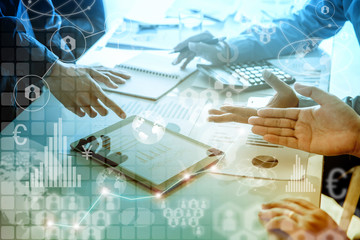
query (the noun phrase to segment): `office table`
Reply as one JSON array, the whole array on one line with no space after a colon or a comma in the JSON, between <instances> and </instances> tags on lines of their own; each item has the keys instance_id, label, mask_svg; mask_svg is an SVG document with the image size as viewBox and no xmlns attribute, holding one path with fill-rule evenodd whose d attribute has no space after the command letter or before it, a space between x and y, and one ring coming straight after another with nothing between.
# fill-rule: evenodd
<instances>
[{"instance_id":1,"label":"office table","mask_svg":"<svg viewBox=\"0 0 360 240\"><path fill-rule=\"evenodd\" d=\"M263 203L289 197L297 197L307 199L319 207L322 178L322 156L312 155L308 161L306 178L314 186L314 192L285 192L288 181L280 181L221 175L208 172L199 175L167 195L159 198L123 175L109 170L92 161L88 161L80 154L69 151L69 144L73 141L92 133L120 120L112 111L107 117L99 116L93 119L88 117L80 118L68 111L51 95L49 101L42 110L31 112L31 109L47 101L43 96L35 102L5 129L1 134L1 199L0 203L1 213L1 239L157 239L264 239L268 237L264 229L259 222L257 214ZM45 170L40 163L44 161L44 151L49 153L50 141L54 144L52 150L65 136L68 142L63 142L62 150L56 150L59 158L67 159L69 173L66 186L58 187L51 186L45 187L40 185L40 180L45 177L38 173ZM201 99L202 89L192 87L192 83L199 78L208 81L203 75L196 73L172 90L167 97L159 100L159 102L175 99L189 89ZM271 89L262 91L243 93L238 95L233 94L232 99L235 104L245 104L250 96L265 96L273 94ZM156 104L145 100L109 93L112 99L119 103L131 107L134 102ZM219 91L218 105L226 99L227 91ZM24 145L15 144L16 136L20 136L20 143L27 139ZM102 192L104 186L116 196ZM193 130L189 131L182 131L189 135ZM207 123L211 132L211 123Z\"/></svg>"}]
</instances>

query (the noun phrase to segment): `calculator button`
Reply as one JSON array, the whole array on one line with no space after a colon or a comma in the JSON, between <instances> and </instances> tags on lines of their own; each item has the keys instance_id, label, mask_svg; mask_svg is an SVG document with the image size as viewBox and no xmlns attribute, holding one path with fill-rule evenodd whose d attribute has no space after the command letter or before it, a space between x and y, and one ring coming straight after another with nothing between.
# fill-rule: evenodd
<instances>
[{"instance_id":1,"label":"calculator button","mask_svg":"<svg viewBox=\"0 0 360 240\"><path fill-rule=\"evenodd\" d=\"M247 81L253 85L257 82L252 79L250 79Z\"/></svg>"}]
</instances>

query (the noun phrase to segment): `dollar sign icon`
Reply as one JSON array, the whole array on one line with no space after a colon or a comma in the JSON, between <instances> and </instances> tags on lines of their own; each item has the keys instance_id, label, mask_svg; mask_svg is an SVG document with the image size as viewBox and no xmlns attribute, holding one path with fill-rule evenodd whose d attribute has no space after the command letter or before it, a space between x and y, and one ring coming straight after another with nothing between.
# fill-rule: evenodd
<instances>
[{"instance_id":1,"label":"dollar sign icon","mask_svg":"<svg viewBox=\"0 0 360 240\"><path fill-rule=\"evenodd\" d=\"M21 142L21 137L18 136L18 134L22 133L18 130L20 127L23 128L24 131L27 131L27 127L23 124L18 124L15 128L13 132L14 136L13 134L14 141L15 141L17 145L22 145L26 144L27 140L27 138L23 138Z\"/></svg>"},{"instance_id":2,"label":"dollar sign icon","mask_svg":"<svg viewBox=\"0 0 360 240\"><path fill-rule=\"evenodd\" d=\"M341 168L336 168L332 169L328 176L327 181L327 188L331 197L332 197L335 199L340 199L346 196L346 189L342 189L342 190L340 193L340 194L335 193L334 189L336 186L337 185L333 183L337 183L339 180L333 176L337 173L339 173L346 178L346 172Z\"/></svg>"}]
</instances>

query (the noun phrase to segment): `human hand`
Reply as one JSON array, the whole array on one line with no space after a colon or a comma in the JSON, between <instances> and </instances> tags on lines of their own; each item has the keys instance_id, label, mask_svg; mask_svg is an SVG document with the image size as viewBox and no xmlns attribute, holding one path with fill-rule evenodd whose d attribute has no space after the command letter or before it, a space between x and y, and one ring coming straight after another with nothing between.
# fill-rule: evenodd
<instances>
[{"instance_id":1,"label":"human hand","mask_svg":"<svg viewBox=\"0 0 360 240\"><path fill-rule=\"evenodd\" d=\"M75 65L63 63L58 60L53 67L50 75L46 79L52 94L69 110L81 117L85 116L85 112L92 118L97 116L97 112L104 117L108 112L103 105L109 108L122 118L126 118L126 114L116 103L111 100L101 88L97 82L101 82L111 88L116 88L118 87L116 83L120 84L125 83L125 80L131 77L121 72L100 67L95 68L85 67L79 67Z\"/></svg>"},{"instance_id":2,"label":"human hand","mask_svg":"<svg viewBox=\"0 0 360 240\"><path fill-rule=\"evenodd\" d=\"M273 108L261 109L257 112L259 117L253 117L249 118L249 123L254 125L252 129L253 133L264 136L264 140L272 143L281 145L323 155L330 155L351 154L356 156L360 156L360 139L358 139L360 135L360 119L355 111L335 96L325 92L317 88L296 84L294 89L303 96L310 97L320 105L309 108L293 108L283 109Z\"/></svg>"},{"instance_id":3,"label":"human hand","mask_svg":"<svg viewBox=\"0 0 360 240\"><path fill-rule=\"evenodd\" d=\"M215 65L218 65L226 63L226 59L220 56L226 56L228 49L224 44L220 42L216 44L207 44L202 42L213 39L215 37L207 31L196 35L195 35L185 40L174 47L174 51L178 51L180 52L178 56L174 61L173 64L176 65L185 60L180 68L185 69L188 64L197 56L198 56L210 62Z\"/></svg>"},{"instance_id":4,"label":"human hand","mask_svg":"<svg viewBox=\"0 0 360 240\"><path fill-rule=\"evenodd\" d=\"M342 240L348 239L345 232L343 232L337 224L327 213L306 200L293 198L295 199L287 199L262 205L262 209L258 214L260 222L263 224L267 231L274 233L284 233L290 237L290 239L314 239L322 234L333 237L332 239ZM328 240L327 236L323 238Z\"/></svg>"},{"instance_id":5,"label":"human hand","mask_svg":"<svg viewBox=\"0 0 360 240\"><path fill-rule=\"evenodd\" d=\"M270 100L266 107L271 108L275 107L279 108L296 107L298 106L299 100L292 88L288 85L282 81L275 75L267 70L263 70L263 76L264 80L277 92ZM223 106L219 109L213 109L209 110L210 117L208 119L209 121L214 122L231 122L248 123L248 119L252 116L257 116L257 109L249 107L241 106Z\"/></svg>"}]
</instances>

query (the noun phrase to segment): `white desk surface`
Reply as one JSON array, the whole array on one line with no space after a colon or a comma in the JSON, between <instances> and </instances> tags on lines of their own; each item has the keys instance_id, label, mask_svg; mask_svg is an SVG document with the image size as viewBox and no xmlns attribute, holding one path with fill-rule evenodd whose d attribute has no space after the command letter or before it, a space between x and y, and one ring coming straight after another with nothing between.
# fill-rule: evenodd
<instances>
[{"instance_id":1,"label":"white desk surface","mask_svg":"<svg viewBox=\"0 0 360 240\"><path fill-rule=\"evenodd\" d=\"M115 236L125 239L177 239L181 238L218 239L236 239L243 234L260 239L267 238L266 232L258 221L257 213L263 203L289 197L297 197L309 200L319 206L321 189L323 160L321 156L312 156L307 166L307 177L314 187L316 192L308 193L289 193L285 192L286 181L280 181L262 180L219 175L207 173L197 177L187 185L177 189L164 199L149 199L134 201L122 199L108 200L102 199L83 223L81 228L75 232L77 237L87 239L90 233L95 239L111 239ZM54 235L67 239L74 234L73 230L65 227L44 227L44 219L51 219L57 223L63 223L64 219L72 219L78 213L69 205L75 195L77 206L83 214L99 196L100 186L96 182L104 168L94 163L85 163L82 157L78 155L74 164L82 175L82 187L73 189L47 188L29 191L19 179L28 180L32 166L21 162L19 158L15 158L11 153L19 154L29 148L37 152L43 151L43 146L47 145L47 137L51 136L53 123L58 121L59 116L63 121L63 134L68 137L68 143L120 120L111 111L106 118L98 117L92 119L88 117L80 118L67 111L52 95L50 101L42 111L32 112L25 111L1 133L1 144L10 150L2 150L1 173L2 190L9 186L15 186L15 192L9 195L5 192L1 195L2 200L0 205L4 223L15 226L14 231L19 231L26 239L27 234L48 238ZM164 216L162 207L163 201L167 207L174 209L181 206L182 201L189 202L193 199L207 202L202 215L199 219L200 235L196 237L194 228L187 226L181 226L171 227ZM108 178L105 184L110 189L124 196L135 198L141 196L150 196L150 193L132 182L122 180L123 188L114 188L117 178ZM14 143L13 132L16 126L21 123L28 127L29 140L27 145L18 146ZM232 96L236 104L246 103L249 96L263 96L272 94L272 90L265 90ZM195 74L172 91L169 96L177 96L183 91L190 87L192 83L199 75ZM228 209L233 215L233 219L236 223L236 230L226 228L221 220ZM133 99L130 97L114 94L109 95L120 104ZM99 218L99 214L105 217L105 226L98 226L95 220ZM107 208L107 202L113 203L111 209ZM220 99L225 99L224 92L220 94ZM191 88L196 92L201 92L202 89ZM48 207L52 200L55 208ZM8 206L13 199L15 206ZM33 203L29 205L29 199L33 199Z\"/></svg>"}]
</instances>

